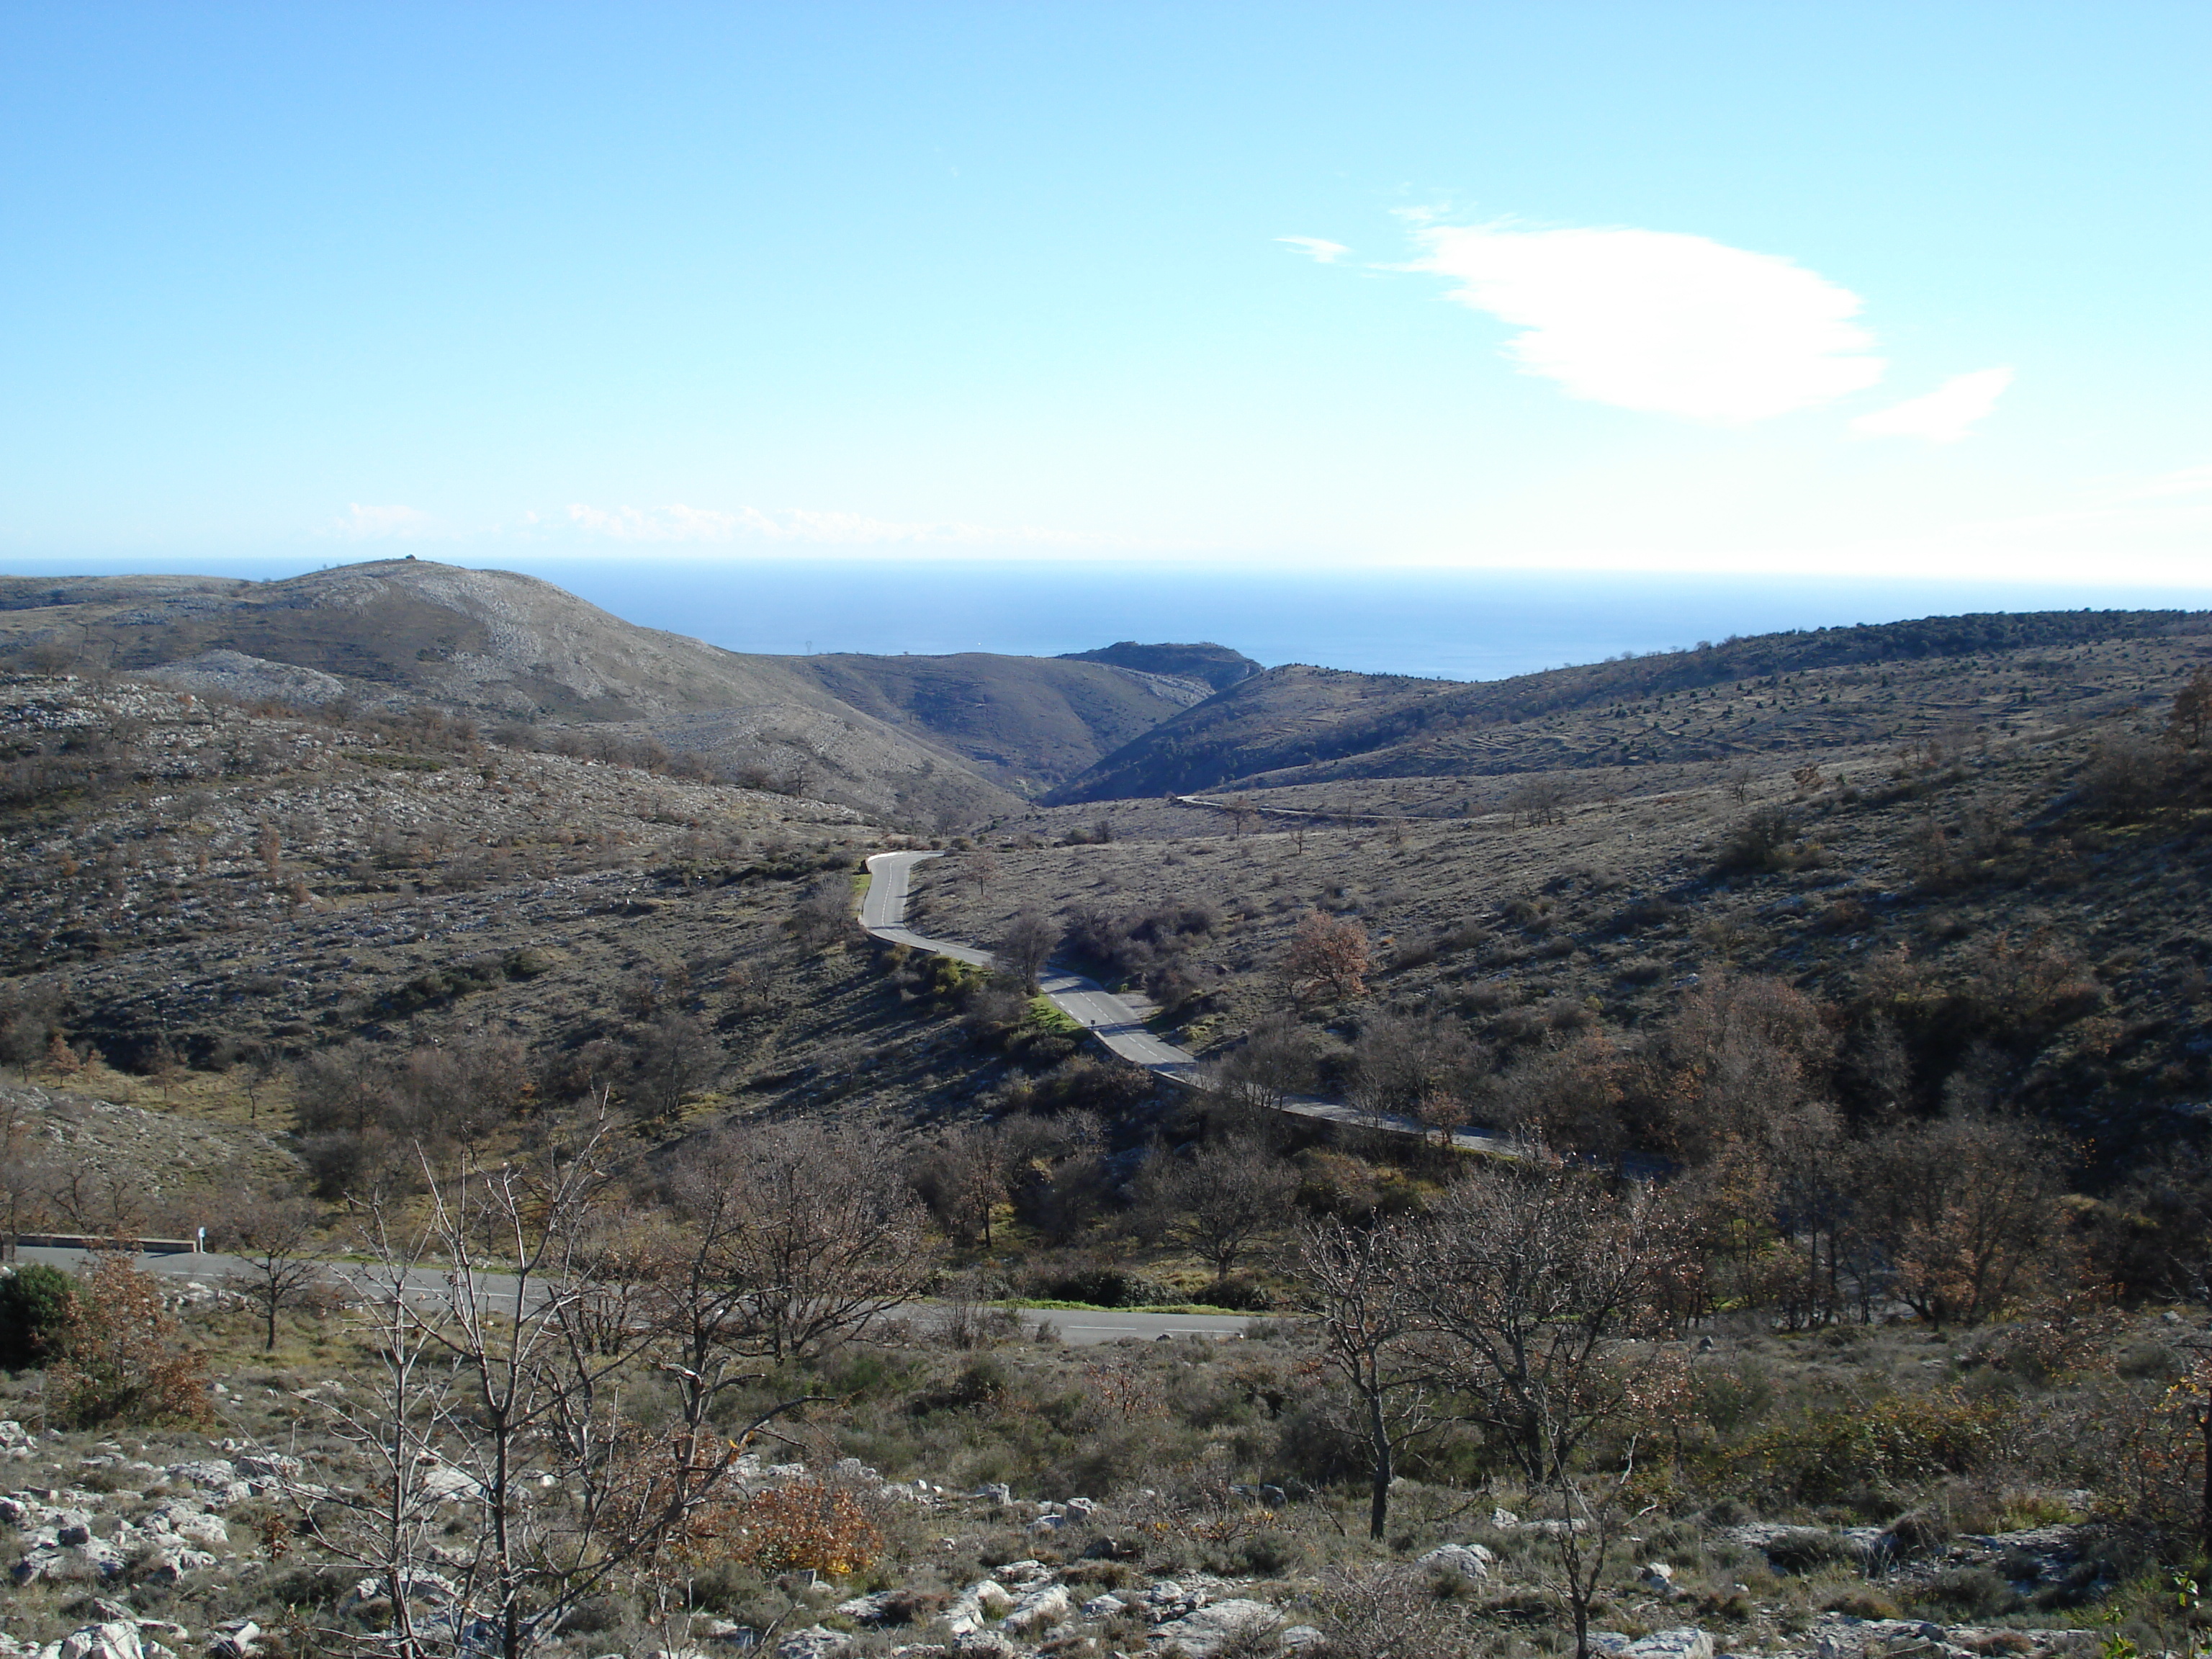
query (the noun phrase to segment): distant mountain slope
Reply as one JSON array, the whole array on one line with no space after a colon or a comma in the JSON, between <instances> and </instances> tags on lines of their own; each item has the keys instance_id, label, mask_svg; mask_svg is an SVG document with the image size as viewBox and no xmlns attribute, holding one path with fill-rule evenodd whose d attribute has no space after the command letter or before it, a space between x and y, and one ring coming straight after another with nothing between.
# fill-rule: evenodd
<instances>
[{"instance_id":1,"label":"distant mountain slope","mask_svg":"<svg viewBox=\"0 0 2212 1659\"><path fill-rule=\"evenodd\" d=\"M971 653L942 656L826 655L789 659L793 666L844 703L890 726L920 732L951 749L1000 786L1028 795L1066 781L1153 726L1211 695L1206 684L1091 660L1016 657Z\"/></svg>"},{"instance_id":2,"label":"distant mountain slope","mask_svg":"<svg viewBox=\"0 0 2212 1659\"><path fill-rule=\"evenodd\" d=\"M1262 671L1262 665L1237 651L1212 642L1146 644L1125 641L1108 647L1081 653L1063 653L1058 660L1106 664L1145 672L1198 681L1218 691Z\"/></svg>"},{"instance_id":3,"label":"distant mountain slope","mask_svg":"<svg viewBox=\"0 0 2212 1659\"><path fill-rule=\"evenodd\" d=\"M266 583L191 575L0 579L0 646L157 678L180 690L311 705L348 696L373 705L416 702L539 725L584 723L701 755L747 778L935 828L975 822L1066 781L1257 665L1224 647L1122 644L1079 658L741 654L626 622L533 576L403 559L371 562Z\"/></svg>"},{"instance_id":4,"label":"distant mountain slope","mask_svg":"<svg viewBox=\"0 0 2212 1659\"><path fill-rule=\"evenodd\" d=\"M1792 708L1784 737L1772 699L1739 699L1723 720L1652 722L1652 700L1699 696L1783 677L1902 665L1917 679L1941 674L1948 663L2002 653L2031 656L2087 642L2184 634L2212 635L2212 611L2112 611L1980 615L1778 634L1470 684L1292 665L1263 672L1147 732L1048 798L1060 804L1336 779L1483 775L1667 760L1711 761L1775 744L1821 742L1820 719ZM1579 715L1594 722L1570 734L1558 724ZM1863 739L1866 720L1856 717L1848 735Z\"/></svg>"},{"instance_id":5,"label":"distant mountain slope","mask_svg":"<svg viewBox=\"0 0 2212 1659\"><path fill-rule=\"evenodd\" d=\"M333 676L362 702L400 704L416 702L533 722L605 722L700 750L718 763L804 781L807 793L871 811L955 822L1011 808L1015 799L925 734L887 724L840 701L793 659L739 655L679 635L632 625L536 577L410 560L382 560L266 583L172 576L0 580L0 647L64 648L81 662L130 672L180 664L174 681L213 689L207 675L229 672L247 696L270 678L255 662Z\"/></svg>"}]
</instances>

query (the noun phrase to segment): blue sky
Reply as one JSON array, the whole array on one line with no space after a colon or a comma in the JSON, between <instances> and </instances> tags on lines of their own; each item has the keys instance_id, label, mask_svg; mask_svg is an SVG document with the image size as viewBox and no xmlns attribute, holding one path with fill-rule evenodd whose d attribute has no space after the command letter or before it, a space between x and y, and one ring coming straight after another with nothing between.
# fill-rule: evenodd
<instances>
[{"instance_id":1,"label":"blue sky","mask_svg":"<svg viewBox=\"0 0 2212 1659\"><path fill-rule=\"evenodd\" d=\"M949 556L1746 571L2212 585L2210 7L2188 4L1267 4L530 5L13 6L0 19L0 563L350 559L404 550L474 564L636 557Z\"/></svg>"}]
</instances>

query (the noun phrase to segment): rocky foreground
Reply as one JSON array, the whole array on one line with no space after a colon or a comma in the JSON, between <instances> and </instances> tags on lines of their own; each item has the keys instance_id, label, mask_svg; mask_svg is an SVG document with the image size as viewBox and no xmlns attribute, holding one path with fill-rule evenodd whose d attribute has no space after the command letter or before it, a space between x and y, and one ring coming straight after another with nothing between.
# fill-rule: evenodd
<instances>
[{"instance_id":1,"label":"rocky foreground","mask_svg":"<svg viewBox=\"0 0 2212 1659\"><path fill-rule=\"evenodd\" d=\"M604 1620L580 1617L536 1650L582 1659L702 1659L758 1650L787 1659L957 1654L1001 1658L1106 1653L1199 1659L1375 1652L1378 1623L1440 1617L1462 1625L1496 1620L1547 1647L1560 1638L1528 1564L1554 1522L1529 1522L1497 1509L1478 1529L1498 1543L1455 1542L1351 1575L1249 1577L1148 1570L1146 1541L1158 1532L1139 1495L1121 1504L1024 1502L1001 1484L957 1493L925 1480L889 1483L851 1457L823 1470L745 1458L738 1474L749 1492L796 1480L830 1481L926 1529L942 1526L941 1551L971 1559L981 1539L1028 1541L1036 1551L963 1580L933 1566L878 1569L866 1594L802 1571L778 1579L788 1610L765 1627L702 1614L675 1614L642 1645L610 1647ZM301 1458L218 1442L206 1456L156 1463L112 1441L70 1451L0 1421L0 1461L32 1480L0 1498L16 1608L43 1588L76 1628L44 1643L0 1632L0 1655L53 1659L238 1659L297 1649L249 1618L197 1626L185 1614L207 1591L249 1589L287 1557L289 1533L274 1517L322 1492ZM1723 1600L1629 1541L1621 1560L1633 1587L1605 1602L1615 1627L1593 1632L1591 1648L1614 1659L1712 1659L1730 1653L1812 1659L1980 1659L2088 1654L2099 1634L2082 1629L1942 1623L1758 1602L1739 1583ZM2071 1524L1936 1541L1905 1527L1843 1529L1747 1522L1713 1530L1718 1559L1763 1557L1778 1571L1846 1563L1869 1589L1868 1603L1942 1574L1986 1574L2024 1596L2069 1588L2095 1589L2093 1529ZM477 1651L484 1634L434 1559L405 1584L416 1625L464 1653ZM393 1612L382 1578L353 1581L313 1624L354 1628L372 1644ZM439 1468L425 1488L465 1515L473 1484L464 1472ZM1257 1510L1282 1500L1271 1488L1254 1490Z\"/></svg>"}]
</instances>

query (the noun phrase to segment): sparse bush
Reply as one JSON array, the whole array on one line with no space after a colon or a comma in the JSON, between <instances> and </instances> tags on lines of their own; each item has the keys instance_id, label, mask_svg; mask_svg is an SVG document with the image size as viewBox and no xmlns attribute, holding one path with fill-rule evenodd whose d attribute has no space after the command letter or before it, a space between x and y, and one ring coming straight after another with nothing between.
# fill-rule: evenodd
<instances>
[{"instance_id":1,"label":"sparse bush","mask_svg":"<svg viewBox=\"0 0 2212 1659\"><path fill-rule=\"evenodd\" d=\"M1977 1566L1948 1568L1939 1572L1930 1580L1911 1592L1912 1602L1960 1620L1979 1620L2017 1612L2023 1601L2007 1581L1991 1568Z\"/></svg>"},{"instance_id":2,"label":"sparse bush","mask_svg":"<svg viewBox=\"0 0 2212 1659\"><path fill-rule=\"evenodd\" d=\"M765 1575L807 1571L843 1576L872 1566L887 1542L870 1505L853 1491L815 1480L797 1480L758 1492L729 1507L714 1528L717 1542L731 1559Z\"/></svg>"},{"instance_id":3,"label":"sparse bush","mask_svg":"<svg viewBox=\"0 0 2212 1659\"><path fill-rule=\"evenodd\" d=\"M77 1310L60 1358L48 1368L46 1407L49 1422L63 1428L92 1428L111 1424L197 1424L211 1415L205 1355L184 1345L176 1321L163 1307L155 1279L118 1255L102 1252L76 1298Z\"/></svg>"}]
</instances>

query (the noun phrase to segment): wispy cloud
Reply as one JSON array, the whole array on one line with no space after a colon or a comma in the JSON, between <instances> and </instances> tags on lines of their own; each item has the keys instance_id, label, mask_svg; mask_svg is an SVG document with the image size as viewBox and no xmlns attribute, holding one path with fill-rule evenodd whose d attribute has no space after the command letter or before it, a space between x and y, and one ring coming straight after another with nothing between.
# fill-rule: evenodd
<instances>
[{"instance_id":1,"label":"wispy cloud","mask_svg":"<svg viewBox=\"0 0 2212 1659\"><path fill-rule=\"evenodd\" d=\"M1851 423L1852 430L1869 435L1911 437L1938 444L1954 443L1969 435L1973 426L1988 415L2014 378L2009 367L1999 367L1955 376L1930 393L1856 418Z\"/></svg>"},{"instance_id":2,"label":"wispy cloud","mask_svg":"<svg viewBox=\"0 0 2212 1659\"><path fill-rule=\"evenodd\" d=\"M1628 228L1519 229L1499 224L1455 226L1422 222L1417 231L1426 252L1413 266L1456 280L1451 298L1520 328L1505 351L1527 373L1555 380L1570 396L1626 408L1725 422L1754 422L1823 404L1875 384L1886 368L1868 331L1853 320L1863 307L1859 296L1786 258L1732 247L1699 236Z\"/></svg>"},{"instance_id":3,"label":"wispy cloud","mask_svg":"<svg viewBox=\"0 0 2212 1659\"><path fill-rule=\"evenodd\" d=\"M1318 262L1324 264L1334 264L1352 250L1345 245L1323 239L1303 236L1283 236L1273 239L1279 242L1300 249Z\"/></svg>"},{"instance_id":4,"label":"wispy cloud","mask_svg":"<svg viewBox=\"0 0 2212 1659\"><path fill-rule=\"evenodd\" d=\"M330 522L325 533L356 540L393 539L417 539L443 536L447 532L432 515L407 505L374 505L350 503L347 513Z\"/></svg>"},{"instance_id":5,"label":"wispy cloud","mask_svg":"<svg viewBox=\"0 0 2212 1659\"><path fill-rule=\"evenodd\" d=\"M754 541L845 545L922 544L982 546L1089 544L1098 538L1030 526L988 526L960 522L923 523L889 521L851 513L802 509L765 510L748 506L728 509L696 507L682 504L605 507L575 502L565 507L567 525L584 533L626 542L723 544Z\"/></svg>"}]
</instances>

